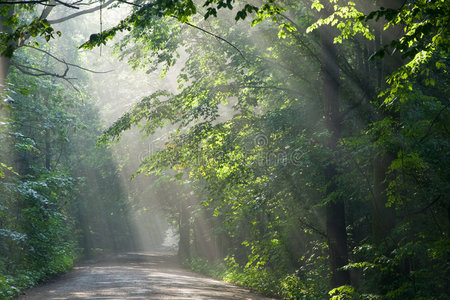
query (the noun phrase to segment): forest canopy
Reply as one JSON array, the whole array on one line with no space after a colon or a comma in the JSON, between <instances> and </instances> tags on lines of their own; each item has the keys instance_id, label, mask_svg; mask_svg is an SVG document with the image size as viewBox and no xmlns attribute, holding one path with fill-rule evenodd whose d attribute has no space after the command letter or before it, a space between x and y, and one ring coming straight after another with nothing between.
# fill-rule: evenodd
<instances>
[{"instance_id":1,"label":"forest canopy","mask_svg":"<svg viewBox=\"0 0 450 300\"><path fill-rule=\"evenodd\" d=\"M448 123L450 116L448 64L450 4L442 0L350 1L328 0L299 1L165 0L77 2L25 1L21 2L1 1L2 21L0 39L3 97L0 133L0 220L0 295L16 282L40 280L70 267L78 249L107 248L121 249L132 240L125 216L130 203L119 190L108 190L109 182L118 180L118 170L111 165L109 150L129 131L137 128L145 139L163 141L139 163L134 178L146 173L153 197L161 202L168 219L179 233L178 256L194 270L248 287L272 296L293 299L445 299L449 298L450 210L449 138ZM131 67L176 83L176 89L163 84L151 87L139 101L103 131L90 104L94 98L86 72L97 72L76 64L77 53L109 46ZM99 14L99 30L88 33L89 38L59 49L50 45L61 36L76 35L71 21L94 12ZM105 195L91 215L100 213L107 226L86 223L87 204L99 193ZM127 13L111 26L103 28L107 9L124 9ZM98 228L99 235L116 230L120 234L95 245L90 228ZM80 231L78 241L68 234L74 227ZM96 170L96 182L82 179ZM59 58L66 50L74 63ZM80 149L93 149L87 157Z\"/></svg>"}]
</instances>

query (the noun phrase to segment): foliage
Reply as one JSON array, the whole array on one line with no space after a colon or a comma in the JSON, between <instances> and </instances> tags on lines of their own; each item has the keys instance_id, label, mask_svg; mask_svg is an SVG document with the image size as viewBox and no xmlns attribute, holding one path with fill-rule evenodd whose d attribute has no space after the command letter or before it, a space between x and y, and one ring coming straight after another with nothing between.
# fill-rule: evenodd
<instances>
[{"instance_id":1,"label":"foliage","mask_svg":"<svg viewBox=\"0 0 450 300\"><path fill-rule=\"evenodd\" d=\"M242 269L236 262L233 257L227 257L224 262L218 262L211 264L206 260L199 258L195 258L189 261L187 265L193 270L220 280L247 287L255 291L274 296L279 294L280 283L278 278L263 268L259 267L249 266Z\"/></svg>"},{"instance_id":2,"label":"foliage","mask_svg":"<svg viewBox=\"0 0 450 300\"><path fill-rule=\"evenodd\" d=\"M202 258L197 257L191 259L187 262L187 266L194 271L211 277L216 279L223 280L226 275L228 271L227 266L222 262L215 262L211 265L207 260Z\"/></svg>"},{"instance_id":3,"label":"foliage","mask_svg":"<svg viewBox=\"0 0 450 300\"><path fill-rule=\"evenodd\" d=\"M174 129L164 148L144 160L139 172L170 176L184 184L189 184L197 200L193 202L181 195L180 203L188 203L189 222L179 223L180 235L185 226L191 226L192 236L188 235L193 255L209 259L217 273L200 260L194 258L190 264L194 268L270 294L291 298L375 299L381 297L396 299L430 297L436 300L445 296L447 266L443 259L448 250L448 221L445 215L449 204L443 197L448 194L448 133L444 123L448 113L448 83L446 42L435 36L447 35L448 5L436 0L427 10L421 1L412 1L399 8L389 9L372 6L373 13L362 12L361 3L333 1L332 8L325 2L314 1L312 9L299 2L277 1L276 5L259 10L252 29L246 20L241 27L233 25L234 15L207 9L211 30L223 39L214 42L211 35L200 36L195 26L182 33L173 31L178 25L172 19L158 15L158 24L148 15L152 32L142 21L119 45L132 64L152 70L165 60L152 60L153 66L143 57L140 49L156 50L154 46L166 44L154 36L163 37L170 32L175 43L151 55L174 58L178 49L183 48L187 56L178 78L178 92L157 91L145 98L108 129L101 138L101 143L119 139L122 132L137 124L148 137L164 126ZM341 135L336 150L329 146L331 132L327 131L322 118L327 109L316 98L321 95L321 80L315 76L321 69L321 58L314 28L337 26L335 41L340 52L337 63L342 75L339 85ZM323 218L325 206L337 199L345 199L347 229L350 263L342 269L351 273L355 285L330 288L325 226ZM387 37L377 29L401 24L405 31L385 48L380 43L380 36ZM410 61L395 60L395 56L378 61L390 46L396 47ZM326 179L330 164L337 169L333 183ZM205 251L209 247L222 254L212 257ZM189 22L202 21L189 11ZM221 259L229 262L224 276ZM180 205L172 208L181 217ZM211 233L202 232L203 227L213 228ZM336 185L331 193L326 193L332 183ZM442 278L434 284L428 284L433 278ZM371 249L366 255L357 249ZM377 92L385 87L384 91L377 100ZM319 19L313 10L322 10ZM387 77L387 86L379 79ZM248 38L249 32L259 38ZM367 40L359 39L358 34L365 36ZM376 49L373 55L366 49ZM372 70L365 74L360 70Z\"/></svg>"},{"instance_id":4,"label":"foliage","mask_svg":"<svg viewBox=\"0 0 450 300\"><path fill-rule=\"evenodd\" d=\"M102 192L93 189L97 184L118 183L118 178L109 151L96 149L96 136L100 131L99 119L90 97L83 91L76 91L56 78L45 76L29 76L12 66L8 71L7 88L1 90L7 101L2 103L0 114L0 299L11 299L24 290L71 269L76 258L89 253L90 248L118 249L115 241L128 246L129 232L123 227L127 207L119 185L114 188L104 187ZM77 58L64 47L42 43L42 39L36 39L34 46L42 48L24 47L16 49L10 61L14 65L56 72L61 66L48 56L47 52L58 51L62 55L67 54L75 64ZM89 167L99 173L97 181L92 182L88 172ZM92 221L81 218L88 203ZM105 221L109 222L110 229L115 230L114 243L107 232ZM86 79L86 75L76 71L70 71L82 81ZM30 15L26 12L16 21L24 23ZM98 221L91 215L101 216L102 220ZM87 193L84 188L98 193Z\"/></svg>"},{"instance_id":5,"label":"foliage","mask_svg":"<svg viewBox=\"0 0 450 300\"><path fill-rule=\"evenodd\" d=\"M402 99L401 95L408 89L412 89L410 82L412 77L430 72L430 66L434 68L433 64L427 64L436 57L447 58L449 45L449 5L443 1L425 1L419 0L406 2L398 8L386 8L382 6L366 15L356 9L356 3L348 1L344 4L335 4L331 15L318 21L308 28L309 32L325 24L335 26L339 29L340 33L333 41L340 43L345 39L358 34L362 34L367 38L371 39L375 38L368 25L369 21L383 22L383 30L388 30L392 28L401 28L403 32L400 37L389 42L372 54L371 59L382 58L386 55L392 55L398 52L405 59L410 60L386 78L390 86L388 90L384 92L379 96L387 96L384 102L389 103L398 99ZM314 1L312 6L319 11L325 6L318 1ZM441 62L436 62L436 68L442 68ZM339 1L330 0L330 2L339 3ZM432 78L428 84L433 84Z\"/></svg>"},{"instance_id":6,"label":"foliage","mask_svg":"<svg viewBox=\"0 0 450 300\"><path fill-rule=\"evenodd\" d=\"M29 176L20 182L2 183L1 187L2 193L2 203L10 209L0 211L3 220L1 229L2 241L0 248L1 257L0 264L0 270L2 274L12 274L2 277L2 296L14 296L23 289L33 285L56 274L64 272L71 268L73 260L77 256L75 244L72 238L72 222L64 211L67 207L64 203L68 193L70 193L74 184L73 179L64 174L43 172L38 178ZM12 213L11 209L18 210L19 214Z\"/></svg>"}]
</instances>

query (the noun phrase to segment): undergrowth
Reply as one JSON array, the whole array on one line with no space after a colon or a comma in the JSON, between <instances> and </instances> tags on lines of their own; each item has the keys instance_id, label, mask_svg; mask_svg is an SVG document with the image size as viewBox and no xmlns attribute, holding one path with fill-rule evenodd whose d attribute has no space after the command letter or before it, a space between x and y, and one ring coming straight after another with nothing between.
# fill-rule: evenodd
<instances>
[{"instance_id":1,"label":"undergrowth","mask_svg":"<svg viewBox=\"0 0 450 300\"><path fill-rule=\"evenodd\" d=\"M222 261L209 262L208 260L200 258L193 258L186 262L186 266L194 271L216 279L235 284L265 295L285 299L329 299L326 295L327 289L323 289L321 294L317 294L317 287L312 287L310 282L303 282L298 274L288 274L274 271L270 271L266 268L258 266L241 266L235 262L234 257L229 257ZM324 281L323 278L318 281Z\"/></svg>"},{"instance_id":2,"label":"undergrowth","mask_svg":"<svg viewBox=\"0 0 450 300\"><path fill-rule=\"evenodd\" d=\"M17 270L12 274L4 275L0 275L0 299L5 300L13 299L16 296L20 294L25 290L34 286L50 278L68 271L73 268L74 255L63 255L65 256L58 257L50 263L44 268L36 270ZM1 274L8 274L4 270Z\"/></svg>"}]
</instances>

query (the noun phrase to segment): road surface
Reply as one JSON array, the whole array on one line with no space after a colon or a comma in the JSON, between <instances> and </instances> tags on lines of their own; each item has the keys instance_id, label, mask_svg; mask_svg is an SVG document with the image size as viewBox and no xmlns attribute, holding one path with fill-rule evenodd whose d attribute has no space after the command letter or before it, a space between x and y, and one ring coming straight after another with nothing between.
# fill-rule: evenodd
<instances>
[{"instance_id":1,"label":"road surface","mask_svg":"<svg viewBox=\"0 0 450 300\"><path fill-rule=\"evenodd\" d=\"M99 259L85 262L75 267L73 271L59 277L51 282L26 291L24 295L18 296L19 300L31 299L36 300L97 299L106 299L110 300L119 299L213 299L217 300L226 299L269 299L235 286L200 275L182 268L178 263L175 256L164 253L154 253L152 254L126 254L106 257Z\"/></svg>"}]
</instances>

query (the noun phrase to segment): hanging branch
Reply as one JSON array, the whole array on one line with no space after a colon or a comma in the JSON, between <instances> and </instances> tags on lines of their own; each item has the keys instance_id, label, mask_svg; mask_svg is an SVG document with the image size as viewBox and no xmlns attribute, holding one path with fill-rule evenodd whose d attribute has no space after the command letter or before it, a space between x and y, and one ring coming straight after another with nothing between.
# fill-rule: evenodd
<instances>
[{"instance_id":1,"label":"hanging branch","mask_svg":"<svg viewBox=\"0 0 450 300\"><path fill-rule=\"evenodd\" d=\"M62 79L66 81L77 91L80 91L76 87L71 80L75 80L78 78L72 77L66 77L71 67L77 68L81 70L96 74L103 74L107 73L112 72L112 70L106 71L96 71L71 63L69 63L64 60L59 58L47 51L39 48L32 47L32 46L25 45L21 47L27 47L45 54L58 62L65 65L65 71L61 74L55 73L29 66L23 65L13 61L12 64L21 72L28 75L38 77L45 76L49 76Z\"/></svg>"},{"instance_id":2,"label":"hanging branch","mask_svg":"<svg viewBox=\"0 0 450 300\"><path fill-rule=\"evenodd\" d=\"M219 40L224 42L236 50L244 60L244 61L248 63L247 59L246 58L240 49L232 43L222 37L215 34L202 28L195 25L189 22L182 22L182 23L194 28L214 37ZM120 2L125 3L142 9L142 5L130 2L123 0L117 0ZM177 19L177 17L172 15L171 17Z\"/></svg>"},{"instance_id":3,"label":"hanging branch","mask_svg":"<svg viewBox=\"0 0 450 300\"><path fill-rule=\"evenodd\" d=\"M54 73L36 68L35 67L27 66L14 62L13 61L12 65L25 74L38 77L43 76L50 76L67 80L72 80L77 78L70 78L66 77L69 70L68 66L63 73L63 74ZM35 71L36 72L31 72L31 71Z\"/></svg>"},{"instance_id":4,"label":"hanging branch","mask_svg":"<svg viewBox=\"0 0 450 300\"><path fill-rule=\"evenodd\" d=\"M64 61L64 60L59 58L47 51L42 49L31 46L25 45L21 47L25 47L30 48L43 53L47 55L57 61L65 65L66 65L67 69L69 67L74 67L91 73L98 74L103 74L112 72L114 70L104 71L95 71L78 65Z\"/></svg>"},{"instance_id":5,"label":"hanging branch","mask_svg":"<svg viewBox=\"0 0 450 300\"><path fill-rule=\"evenodd\" d=\"M449 107L450 103L449 101L442 109L441 109L435 117L430 123L428 127L427 131L423 136L416 144L417 145L423 143L425 140L430 134L432 129L435 124L439 119L443 111L447 109Z\"/></svg>"},{"instance_id":6,"label":"hanging branch","mask_svg":"<svg viewBox=\"0 0 450 300\"><path fill-rule=\"evenodd\" d=\"M211 32L197 26L189 22L183 22L183 24L185 24L191 27L201 31L216 38L217 39L224 42L236 50L244 60L245 62L249 63L248 61L240 49L236 46L227 40L222 37L215 34ZM175 18L177 17L173 16L171 17Z\"/></svg>"},{"instance_id":7,"label":"hanging branch","mask_svg":"<svg viewBox=\"0 0 450 300\"><path fill-rule=\"evenodd\" d=\"M59 78L64 80L71 85L74 90L78 92L79 92L78 88L70 81L75 79L77 78L74 78L66 77L69 70L69 69L68 65L63 73L64 74L59 74L50 72L36 68L19 64L15 62L12 62L12 65L18 69L21 73L32 76L38 77L45 76L49 76Z\"/></svg>"}]
</instances>

